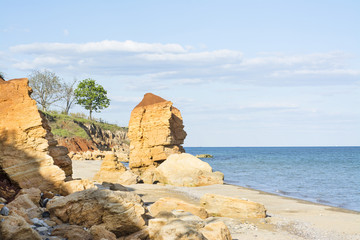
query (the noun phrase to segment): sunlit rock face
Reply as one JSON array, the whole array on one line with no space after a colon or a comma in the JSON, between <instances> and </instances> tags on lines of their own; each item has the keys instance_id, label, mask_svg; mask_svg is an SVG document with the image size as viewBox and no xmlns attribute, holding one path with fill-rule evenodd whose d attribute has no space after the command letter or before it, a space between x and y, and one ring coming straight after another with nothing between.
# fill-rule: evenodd
<instances>
[{"instance_id":1,"label":"sunlit rock face","mask_svg":"<svg viewBox=\"0 0 360 240\"><path fill-rule=\"evenodd\" d=\"M5 81L0 81L0 167L5 174L22 188L38 187L42 190L51 190L58 189L63 182L66 176L71 176L72 172L71 161L67 156L67 149L58 148L45 118L42 113L38 111L36 103L30 96L32 90L28 84L28 79L24 78Z\"/></svg>"},{"instance_id":2,"label":"sunlit rock face","mask_svg":"<svg viewBox=\"0 0 360 240\"><path fill-rule=\"evenodd\" d=\"M132 171L140 175L144 175L145 172L151 171L161 163L166 160L168 156L174 153L180 153L184 152L182 145L187 134L184 130L183 120L180 111L172 105L173 103L151 93L144 94L143 100L132 110L130 119L128 136L130 140L130 158L129 165Z\"/></svg>"}]
</instances>

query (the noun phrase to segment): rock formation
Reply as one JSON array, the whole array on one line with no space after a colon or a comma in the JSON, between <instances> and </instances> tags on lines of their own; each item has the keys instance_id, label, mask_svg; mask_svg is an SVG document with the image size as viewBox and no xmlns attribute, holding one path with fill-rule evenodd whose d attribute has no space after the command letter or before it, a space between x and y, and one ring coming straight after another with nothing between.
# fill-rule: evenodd
<instances>
[{"instance_id":1,"label":"rock formation","mask_svg":"<svg viewBox=\"0 0 360 240\"><path fill-rule=\"evenodd\" d=\"M266 209L262 204L246 200L235 198L214 194L204 194L200 200L200 204L208 211L209 215L222 217L239 218L266 218Z\"/></svg>"},{"instance_id":2,"label":"rock formation","mask_svg":"<svg viewBox=\"0 0 360 240\"><path fill-rule=\"evenodd\" d=\"M168 157L156 170L157 180L163 183L178 186L183 186L192 187L209 185L216 184L223 184L224 175L220 172L213 172L211 166L207 163L197 158L190 154L183 153L181 154L173 154Z\"/></svg>"},{"instance_id":3,"label":"rock formation","mask_svg":"<svg viewBox=\"0 0 360 240\"><path fill-rule=\"evenodd\" d=\"M67 156L67 150L56 146L57 142L53 138L46 120L42 114L38 111L35 100L30 99L31 89L28 85L28 79L15 79L8 81L0 81L0 173L3 172L11 181L16 183L22 188L37 187L43 190L50 190L57 189L63 182L66 176L72 176L71 160Z\"/></svg>"},{"instance_id":4,"label":"rock formation","mask_svg":"<svg viewBox=\"0 0 360 240\"><path fill-rule=\"evenodd\" d=\"M142 229L145 225L144 215L145 211L144 204L139 196L133 193L127 192L104 190L98 190L91 189L78 192L76 192L65 197L60 197L50 200L47 206L48 210L64 222L89 228L95 225L101 225L118 236L125 236L136 232Z\"/></svg>"},{"instance_id":5,"label":"rock formation","mask_svg":"<svg viewBox=\"0 0 360 240\"><path fill-rule=\"evenodd\" d=\"M125 166L119 161L117 157L114 153L110 152L110 153L106 154L101 165L101 167L99 171L95 175L93 180L100 182L119 183L117 184L129 185L138 183L140 180L139 176L136 175L129 170L127 170Z\"/></svg>"},{"instance_id":6,"label":"rock formation","mask_svg":"<svg viewBox=\"0 0 360 240\"><path fill-rule=\"evenodd\" d=\"M173 103L151 93L144 94L143 100L132 110L129 125L128 136L130 140L130 156L129 165L132 171L140 175L142 175L147 169L153 169L163 162L170 155L174 153L180 153L185 152L181 144L183 144L186 134L180 112L177 108L173 107Z\"/></svg>"}]
</instances>

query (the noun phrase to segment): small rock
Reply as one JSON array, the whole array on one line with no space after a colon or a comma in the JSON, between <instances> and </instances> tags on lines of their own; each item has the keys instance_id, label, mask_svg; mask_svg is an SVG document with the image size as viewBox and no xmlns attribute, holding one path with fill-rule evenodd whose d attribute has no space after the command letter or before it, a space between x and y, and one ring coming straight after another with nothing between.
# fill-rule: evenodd
<instances>
[{"instance_id":1,"label":"small rock","mask_svg":"<svg viewBox=\"0 0 360 240\"><path fill-rule=\"evenodd\" d=\"M0 210L0 214L4 216L8 216L9 214L9 209L5 206Z\"/></svg>"},{"instance_id":2,"label":"small rock","mask_svg":"<svg viewBox=\"0 0 360 240\"><path fill-rule=\"evenodd\" d=\"M44 208L46 208L47 202L50 200L47 198L43 198L45 199L41 199L39 202L40 206Z\"/></svg>"},{"instance_id":3,"label":"small rock","mask_svg":"<svg viewBox=\"0 0 360 240\"><path fill-rule=\"evenodd\" d=\"M34 224L36 227L49 227L44 221L37 218L32 218L31 220Z\"/></svg>"},{"instance_id":4,"label":"small rock","mask_svg":"<svg viewBox=\"0 0 360 240\"><path fill-rule=\"evenodd\" d=\"M42 235L47 235L48 234L48 230L50 230L46 227L37 227L36 230L38 232Z\"/></svg>"},{"instance_id":5,"label":"small rock","mask_svg":"<svg viewBox=\"0 0 360 240\"><path fill-rule=\"evenodd\" d=\"M42 217L45 218L49 218L50 216L50 212L48 211L46 211L42 213Z\"/></svg>"},{"instance_id":6,"label":"small rock","mask_svg":"<svg viewBox=\"0 0 360 240\"><path fill-rule=\"evenodd\" d=\"M1 197L0 198L0 203L7 203L7 200Z\"/></svg>"}]
</instances>

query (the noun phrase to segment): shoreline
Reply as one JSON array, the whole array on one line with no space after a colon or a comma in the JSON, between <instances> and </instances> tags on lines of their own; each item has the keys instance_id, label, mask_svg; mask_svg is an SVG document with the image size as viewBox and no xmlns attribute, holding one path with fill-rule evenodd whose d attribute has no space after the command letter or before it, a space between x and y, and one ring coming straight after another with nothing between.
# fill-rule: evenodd
<instances>
[{"instance_id":1,"label":"shoreline","mask_svg":"<svg viewBox=\"0 0 360 240\"><path fill-rule=\"evenodd\" d=\"M275 239L280 240L286 240L290 239L295 240L312 239L329 240L360 240L360 212L345 209L280 195L237 185L227 183L220 185L213 185L197 187L178 187L169 185L153 184L135 184L126 186L130 192L140 195L146 206L150 205L159 199L165 197L171 197L180 199L199 206L199 200L205 193L210 193L243 199L246 199L263 204L267 210L268 217L261 219L242 219L216 218L225 223L228 227L232 235L233 239L252 240L258 239L265 240ZM102 161L98 160L81 160L73 162L74 178L85 178L92 180L93 175L99 170Z\"/></svg>"},{"instance_id":2,"label":"shoreline","mask_svg":"<svg viewBox=\"0 0 360 240\"><path fill-rule=\"evenodd\" d=\"M331 209L334 209L334 211L338 211L348 213L359 214L360 216L360 211L358 211L350 209L334 206L322 203L314 202L309 200L303 199L298 198L286 195L279 194L265 191L249 187L246 187L239 185L227 183L224 183L224 185L228 185L236 187L239 187L247 190L256 191L262 194L270 195L285 198L283 199L287 199L297 201L300 203L311 204L319 206L327 207Z\"/></svg>"},{"instance_id":3,"label":"shoreline","mask_svg":"<svg viewBox=\"0 0 360 240\"><path fill-rule=\"evenodd\" d=\"M254 188L244 186L231 183L224 181L224 185L226 185L243 188L243 189L247 190L256 191L260 193L279 197L282 197L286 199L290 199L302 203L314 204L315 205L327 207L333 209L336 211L347 212L349 213L360 214L360 211L345 208L323 203L315 202L310 200L298 198L293 196L279 194L277 193L269 192ZM101 162L103 161L99 160L73 160L73 164L75 162L74 172L73 176L75 177L73 178L86 178L90 180L92 180L93 177L100 168ZM79 172L79 168L81 169L85 168L87 169L86 173L80 170Z\"/></svg>"}]
</instances>

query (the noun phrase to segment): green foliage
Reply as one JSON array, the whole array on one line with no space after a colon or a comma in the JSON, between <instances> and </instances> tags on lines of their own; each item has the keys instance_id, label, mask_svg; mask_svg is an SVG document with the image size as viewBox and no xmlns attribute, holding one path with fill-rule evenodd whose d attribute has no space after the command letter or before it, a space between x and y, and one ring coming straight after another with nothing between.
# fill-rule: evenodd
<instances>
[{"instance_id":1,"label":"green foliage","mask_svg":"<svg viewBox=\"0 0 360 240\"><path fill-rule=\"evenodd\" d=\"M110 105L110 101L107 97L107 92L101 85L97 84L96 84L95 80L89 78L89 79L82 80L78 85L74 92L75 94L76 103L83 106L85 109L89 110L90 115L90 119L92 119L92 111L99 112L101 108L102 109L106 108Z\"/></svg>"},{"instance_id":2,"label":"green foliage","mask_svg":"<svg viewBox=\"0 0 360 240\"><path fill-rule=\"evenodd\" d=\"M120 130L124 130L127 131L127 128L123 127L120 127L115 124L104 123L93 120L86 119L86 115L82 113L71 113L71 115L62 114L55 111L50 111L44 113L49 121L51 130L55 137L74 137L76 136L87 139L90 139L86 132L78 123L89 124L94 124L100 127L105 130L109 130L113 132Z\"/></svg>"}]
</instances>

